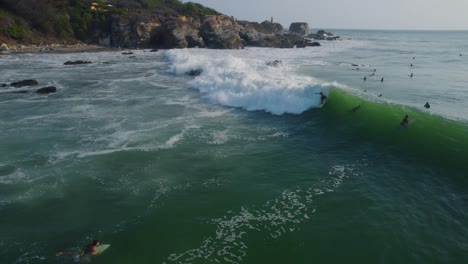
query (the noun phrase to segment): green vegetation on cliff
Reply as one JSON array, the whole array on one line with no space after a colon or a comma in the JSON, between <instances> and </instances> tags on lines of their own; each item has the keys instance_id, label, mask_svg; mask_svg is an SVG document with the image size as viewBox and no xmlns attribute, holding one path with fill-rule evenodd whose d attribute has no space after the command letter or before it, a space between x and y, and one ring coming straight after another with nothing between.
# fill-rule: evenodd
<instances>
[{"instance_id":1,"label":"green vegetation on cliff","mask_svg":"<svg viewBox=\"0 0 468 264\"><path fill-rule=\"evenodd\" d=\"M112 20L129 13L143 11L149 13L156 13L160 15L166 13L174 13L190 17L202 16L220 13L197 3L183 3L177 0L110 0L106 1L96 0L43 0L39 1L23 0L2 0L3 4L0 7L0 42L7 42L32 43L65 41L72 42L78 40L88 42L93 41L92 32L110 33Z\"/></svg>"}]
</instances>

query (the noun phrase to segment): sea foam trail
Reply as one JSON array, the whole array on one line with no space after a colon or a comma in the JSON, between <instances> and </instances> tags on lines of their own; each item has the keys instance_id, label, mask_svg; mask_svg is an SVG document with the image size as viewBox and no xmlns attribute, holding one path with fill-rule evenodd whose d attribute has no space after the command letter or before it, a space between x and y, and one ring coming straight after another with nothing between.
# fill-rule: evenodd
<instances>
[{"instance_id":1,"label":"sea foam trail","mask_svg":"<svg viewBox=\"0 0 468 264\"><path fill-rule=\"evenodd\" d=\"M201 74L191 81L190 85L204 94L207 99L214 103L226 106L239 107L249 111L262 110L278 115L287 113L298 114L320 105L320 97L316 93L327 90L331 85L321 83L312 77L294 74L294 68L283 64L279 67L270 67L266 65L266 61L258 59L242 58L237 56L223 54L201 49L196 50L171 50L166 53L166 57L172 64L170 70L173 74L183 75L192 71L201 71Z\"/></svg>"}]
</instances>

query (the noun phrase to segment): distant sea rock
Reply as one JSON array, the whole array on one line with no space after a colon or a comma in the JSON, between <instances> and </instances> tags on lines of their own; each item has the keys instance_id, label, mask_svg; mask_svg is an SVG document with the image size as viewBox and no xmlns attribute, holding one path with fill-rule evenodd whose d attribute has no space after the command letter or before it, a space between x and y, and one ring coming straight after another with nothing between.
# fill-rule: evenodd
<instances>
[{"instance_id":1,"label":"distant sea rock","mask_svg":"<svg viewBox=\"0 0 468 264\"><path fill-rule=\"evenodd\" d=\"M49 87L44 87L37 90L36 93L40 94L44 94L55 93L56 91L56 87L54 86L47 86Z\"/></svg>"},{"instance_id":2,"label":"distant sea rock","mask_svg":"<svg viewBox=\"0 0 468 264\"><path fill-rule=\"evenodd\" d=\"M318 47L322 45L318 42L311 42L313 43L308 43L307 47L308 46L315 47Z\"/></svg>"},{"instance_id":3,"label":"distant sea rock","mask_svg":"<svg viewBox=\"0 0 468 264\"><path fill-rule=\"evenodd\" d=\"M11 83L10 85L14 87L18 87L29 86L37 85L38 84L37 80L30 79L28 80L24 80L16 82Z\"/></svg>"},{"instance_id":4,"label":"distant sea rock","mask_svg":"<svg viewBox=\"0 0 468 264\"><path fill-rule=\"evenodd\" d=\"M333 33L327 32L323 30L318 30L316 33L312 33L308 35L307 34L307 38L311 38L317 40L324 40L331 41L336 40L340 38L339 36L335 36Z\"/></svg>"},{"instance_id":5,"label":"distant sea rock","mask_svg":"<svg viewBox=\"0 0 468 264\"><path fill-rule=\"evenodd\" d=\"M89 61L78 60L76 61L67 61L63 64L66 65L75 65L86 64L90 64L93 62Z\"/></svg>"}]
</instances>

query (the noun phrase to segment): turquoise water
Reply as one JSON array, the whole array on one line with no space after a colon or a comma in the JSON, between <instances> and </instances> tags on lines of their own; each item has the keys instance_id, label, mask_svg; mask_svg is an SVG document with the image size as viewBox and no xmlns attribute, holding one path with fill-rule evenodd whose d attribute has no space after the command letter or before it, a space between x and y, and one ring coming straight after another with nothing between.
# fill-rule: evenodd
<instances>
[{"instance_id":1,"label":"turquoise water","mask_svg":"<svg viewBox=\"0 0 468 264\"><path fill-rule=\"evenodd\" d=\"M46 96L32 94L11 94L7 88L0 95L0 263L83 263L76 254L56 258L55 253L61 251L78 252L93 239L112 245L104 254L85 260L98 263L467 263L468 230L467 191L468 121L466 76L468 50L466 32L339 31L346 40L325 43L319 48L279 50L254 48L232 51L195 49L157 52L135 51L136 59L117 52L62 54L9 55L0 57L0 84L33 77L42 85L56 85L59 92ZM94 61L89 65L63 67L62 62L79 59ZM325 91L330 98L323 108L319 109L318 91ZM406 113L413 122L407 129L399 128L399 122ZM283 61L279 67L268 67L265 62L277 59ZM203 73L193 78L184 73L197 68ZM363 80L375 68L377 76ZM432 104L429 110L421 107L427 100ZM356 112L350 110L358 105L362 106Z\"/></svg>"}]
</instances>

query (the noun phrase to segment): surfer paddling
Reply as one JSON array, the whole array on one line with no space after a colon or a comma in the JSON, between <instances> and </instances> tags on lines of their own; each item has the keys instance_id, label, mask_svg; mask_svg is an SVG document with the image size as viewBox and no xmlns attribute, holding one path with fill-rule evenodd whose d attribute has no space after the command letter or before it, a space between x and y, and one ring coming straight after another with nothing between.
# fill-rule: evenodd
<instances>
[{"instance_id":1,"label":"surfer paddling","mask_svg":"<svg viewBox=\"0 0 468 264\"><path fill-rule=\"evenodd\" d=\"M97 248L100 244L101 243L97 240L94 240L93 242L87 245L84 251L84 254L93 254L96 250Z\"/></svg>"},{"instance_id":2,"label":"surfer paddling","mask_svg":"<svg viewBox=\"0 0 468 264\"><path fill-rule=\"evenodd\" d=\"M327 96L322 92L318 93L315 94L319 94L321 97L320 96L321 102L322 105L325 101L326 99L327 101Z\"/></svg>"},{"instance_id":3,"label":"surfer paddling","mask_svg":"<svg viewBox=\"0 0 468 264\"><path fill-rule=\"evenodd\" d=\"M94 253L99 245L100 245L100 242L97 240L93 240L93 242L87 245L84 251L81 252L81 255L85 255L88 254L90 255ZM56 253L56 256L73 255L75 254L80 255L80 253L78 252L60 252Z\"/></svg>"}]
</instances>

